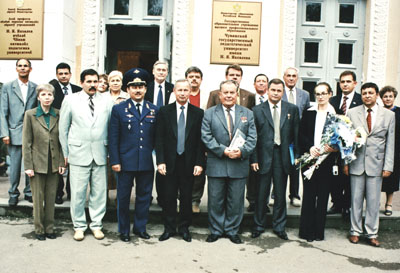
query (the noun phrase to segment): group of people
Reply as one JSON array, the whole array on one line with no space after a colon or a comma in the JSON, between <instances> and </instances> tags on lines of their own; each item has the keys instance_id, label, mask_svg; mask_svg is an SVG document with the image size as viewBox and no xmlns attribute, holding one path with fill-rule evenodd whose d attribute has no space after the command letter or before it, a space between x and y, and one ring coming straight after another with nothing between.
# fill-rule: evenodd
<instances>
[{"instance_id":1,"label":"group of people","mask_svg":"<svg viewBox=\"0 0 400 273\"><path fill-rule=\"evenodd\" d=\"M327 82L318 83L314 90L315 103L310 103L310 93L296 87L299 71L293 67L285 69L283 80L276 78L271 80L264 74L258 74L254 80L255 94L239 87L244 72L239 65L229 65L218 89L209 93L200 90L203 74L199 67L188 67L184 79L176 80L175 85L167 82L168 63L158 60L153 66L153 81L144 69L134 68L123 74L118 71L100 75L93 69L84 70L80 76L81 88L70 83L71 71L69 64L61 63L56 67L56 78L48 84L37 85L28 80L32 68L30 60L20 59L16 64L18 79L3 85L0 108L0 137L7 146L10 157L10 207L18 204L21 163L23 158L26 180L24 198L33 204L35 232L38 240L54 239L54 206L63 202L64 187L71 201L70 208L75 240L82 241L88 227L85 212L87 190L90 185L88 208L91 220L89 227L96 239L103 239L102 220L106 210L108 189L117 189L118 230L122 241L130 241L131 229L129 208L132 186L136 186L135 206L132 233L143 239L151 238L146 229L153 190L154 172L158 204L163 208L164 231L158 240L163 241L178 234L187 242L191 241L190 227L193 213L198 212L207 177L209 235L206 241L212 243L224 237L236 244L243 243L238 233L243 218L245 191L247 185L248 211L254 211L254 221L251 237L258 238L266 230L269 199L273 199L272 230L280 239L289 240L286 231L286 193L288 176L290 181L289 197L291 205L301 207L299 237L308 241L323 240L329 195L331 193L333 205L328 212L350 215L351 227L349 240L356 244L362 234L366 235L371 245L379 247L378 235L380 195L381 189L388 193L384 214L391 215L393 192L399 190L399 148L395 135L400 128L400 111L393 105L397 92L393 87L384 87L380 92L375 83L364 83L361 88L361 95L355 92L356 76L352 71L344 71L338 79L342 93L332 97L333 91ZM367 133L366 145L356 151L357 159L348 165L343 163L337 150L327 145L322 151L320 145L328 114L346 114L356 127L364 127ZM299 193L299 172L294 160L306 152L316 157L325 152L331 153L310 179L303 177L303 196L301 205ZM362 215L364 198L368 204L363 232ZM379 93L385 107L376 104Z\"/></svg>"}]
</instances>

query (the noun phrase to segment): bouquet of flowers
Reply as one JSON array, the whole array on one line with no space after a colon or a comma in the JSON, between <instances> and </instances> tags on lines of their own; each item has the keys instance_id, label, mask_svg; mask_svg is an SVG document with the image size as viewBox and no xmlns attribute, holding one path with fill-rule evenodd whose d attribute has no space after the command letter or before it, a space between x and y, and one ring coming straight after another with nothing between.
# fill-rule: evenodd
<instances>
[{"instance_id":1,"label":"bouquet of flowers","mask_svg":"<svg viewBox=\"0 0 400 273\"><path fill-rule=\"evenodd\" d=\"M367 136L365 130L361 127L354 129L352 123L349 118L343 115L328 114L325 125L324 131L321 138L321 142L318 148L320 152L319 156L314 157L310 153L306 153L296 160L296 165L298 165L298 169L309 166L309 168L303 173L308 180L310 180L314 171L327 157L330 153L324 150L326 144L340 151L341 157L345 162L346 165L356 159L355 153L356 149L361 147L365 144Z\"/></svg>"}]
</instances>

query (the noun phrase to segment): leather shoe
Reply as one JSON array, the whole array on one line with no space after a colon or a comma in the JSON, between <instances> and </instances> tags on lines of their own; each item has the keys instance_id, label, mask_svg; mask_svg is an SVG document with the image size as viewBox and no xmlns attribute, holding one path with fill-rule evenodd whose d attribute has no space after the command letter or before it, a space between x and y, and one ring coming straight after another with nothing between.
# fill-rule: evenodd
<instances>
[{"instance_id":1,"label":"leather shoe","mask_svg":"<svg viewBox=\"0 0 400 273\"><path fill-rule=\"evenodd\" d=\"M143 239L150 239L150 236L146 231L142 232L134 231L133 233Z\"/></svg>"},{"instance_id":2,"label":"leather shoe","mask_svg":"<svg viewBox=\"0 0 400 273\"><path fill-rule=\"evenodd\" d=\"M46 240L46 238L45 234L36 234L36 239L40 240L38 241L42 241Z\"/></svg>"},{"instance_id":3,"label":"leather shoe","mask_svg":"<svg viewBox=\"0 0 400 273\"><path fill-rule=\"evenodd\" d=\"M242 242L239 236L240 235L235 234L237 235L232 235L228 236L231 242L237 244L242 244Z\"/></svg>"},{"instance_id":4,"label":"leather shoe","mask_svg":"<svg viewBox=\"0 0 400 273\"><path fill-rule=\"evenodd\" d=\"M288 237L286 232L284 231L273 231L278 237L284 240L288 240Z\"/></svg>"},{"instance_id":5,"label":"leather shoe","mask_svg":"<svg viewBox=\"0 0 400 273\"><path fill-rule=\"evenodd\" d=\"M14 207L17 206L18 202L18 197L11 197L9 198L9 202L8 202L10 207Z\"/></svg>"},{"instance_id":6,"label":"leather shoe","mask_svg":"<svg viewBox=\"0 0 400 273\"><path fill-rule=\"evenodd\" d=\"M59 205L62 204L63 204L63 200L62 196L56 196L55 203Z\"/></svg>"},{"instance_id":7,"label":"leather shoe","mask_svg":"<svg viewBox=\"0 0 400 273\"><path fill-rule=\"evenodd\" d=\"M166 232L165 232L159 237L159 241L163 241L167 240L171 237L172 237L177 233L173 233L171 232L172 233Z\"/></svg>"},{"instance_id":8,"label":"leather shoe","mask_svg":"<svg viewBox=\"0 0 400 273\"><path fill-rule=\"evenodd\" d=\"M208 236L206 240L206 242L211 243L217 241L220 237L220 236L215 234L212 234L208 235Z\"/></svg>"},{"instance_id":9,"label":"leather shoe","mask_svg":"<svg viewBox=\"0 0 400 273\"><path fill-rule=\"evenodd\" d=\"M76 230L73 237L74 239L74 240L78 241L82 241L84 238L84 231L80 230Z\"/></svg>"},{"instance_id":10,"label":"leather shoe","mask_svg":"<svg viewBox=\"0 0 400 273\"><path fill-rule=\"evenodd\" d=\"M99 229L94 229L93 231L92 229L93 236L94 234L95 239L100 240L101 240L105 237L103 232Z\"/></svg>"},{"instance_id":11,"label":"leather shoe","mask_svg":"<svg viewBox=\"0 0 400 273\"><path fill-rule=\"evenodd\" d=\"M54 233L46 233L45 236L49 239L56 239L56 234Z\"/></svg>"},{"instance_id":12,"label":"leather shoe","mask_svg":"<svg viewBox=\"0 0 400 273\"><path fill-rule=\"evenodd\" d=\"M247 209L248 212L254 212L255 210L255 204L254 203L250 203Z\"/></svg>"},{"instance_id":13,"label":"leather shoe","mask_svg":"<svg viewBox=\"0 0 400 273\"><path fill-rule=\"evenodd\" d=\"M359 241L359 236L353 235L352 234L349 238L349 241L354 244L357 244Z\"/></svg>"},{"instance_id":14,"label":"leather shoe","mask_svg":"<svg viewBox=\"0 0 400 273\"><path fill-rule=\"evenodd\" d=\"M334 205L332 205L327 212L328 215L341 213L342 210Z\"/></svg>"},{"instance_id":15,"label":"leather shoe","mask_svg":"<svg viewBox=\"0 0 400 273\"><path fill-rule=\"evenodd\" d=\"M181 235L184 241L189 242L191 242L192 239L191 234L187 231L188 232L183 232Z\"/></svg>"},{"instance_id":16,"label":"leather shoe","mask_svg":"<svg viewBox=\"0 0 400 273\"><path fill-rule=\"evenodd\" d=\"M130 241L130 237L129 234L125 234L121 233L120 236L120 240L124 242L129 242Z\"/></svg>"},{"instance_id":17,"label":"leather shoe","mask_svg":"<svg viewBox=\"0 0 400 273\"><path fill-rule=\"evenodd\" d=\"M252 238L258 238L262 233L262 231L260 231L254 230L253 232L252 230L251 237Z\"/></svg>"},{"instance_id":18,"label":"leather shoe","mask_svg":"<svg viewBox=\"0 0 400 273\"><path fill-rule=\"evenodd\" d=\"M24 199L30 203L34 203L33 202L32 196L26 196L25 194Z\"/></svg>"},{"instance_id":19,"label":"leather shoe","mask_svg":"<svg viewBox=\"0 0 400 273\"><path fill-rule=\"evenodd\" d=\"M375 247L379 247L380 245L379 241L375 238L371 238L370 240L369 238L369 243L370 245Z\"/></svg>"}]
</instances>

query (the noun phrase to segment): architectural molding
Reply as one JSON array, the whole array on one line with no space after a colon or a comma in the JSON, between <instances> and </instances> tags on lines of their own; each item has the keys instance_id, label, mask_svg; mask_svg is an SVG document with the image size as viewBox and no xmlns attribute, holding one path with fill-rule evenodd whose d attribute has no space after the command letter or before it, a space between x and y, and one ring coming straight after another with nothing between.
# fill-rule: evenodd
<instances>
[{"instance_id":1,"label":"architectural molding","mask_svg":"<svg viewBox=\"0 0 400 273\"><path fill-rule=\"evenodd\" d=\"M174 3L173 29L172 34L173 34L172 51L172 58L171 77L172 81L182 78L186 69L186 60L188 53L188 28L190 12L189 11L189 0L175 0Z\"/></svg>"},{"instance_id":2,"label":"architectural molding","mask_svg":"<svg viewBox=\"0 0 400 273\"><path fill-rule=\"evenodd\" d=\"M283 17L280 22L283 22L282 47L282 58L281 62L282 64L282 68L285 69L286 67L295 66L296 48L296 37L297 15L297 0L284 0L283 7Z\"/></svg>"},{"instance_id":3,"label":"architectural molding","mask_svg":"<svg viewBox=\"0 0 400 273\"><path fill-rule=\"evenodd\" d=\"M388 37L388 30L389 8L389 0L371 0L370 5L371 5L370 14L370 27L368 51L368 57L367 70L366 81L371 81L376 83L380 86L385 84L386 76L387 49Z\"/></svg>"},{"instance_id":4,"label":"architectural molding","mask_svg":"<svg viewBox=\"0 0 400 273\"><path fill-rule=\"evenodd\" d=\"M82 56L81 65L82 69L86 69L91 68L97 70L98 68L98 39L100 16L100 0L84 0L83 15L83 26L82 49Z\"/></svg>"}]
</instances>

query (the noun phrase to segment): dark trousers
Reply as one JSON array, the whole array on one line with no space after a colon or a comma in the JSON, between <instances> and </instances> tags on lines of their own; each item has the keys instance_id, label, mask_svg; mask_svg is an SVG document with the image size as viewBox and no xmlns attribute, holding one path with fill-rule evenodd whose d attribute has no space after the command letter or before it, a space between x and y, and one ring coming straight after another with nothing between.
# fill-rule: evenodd
<instances>
[{"instance_id":1,"label":"dark trousers","mask_svg":"<svg viewBox=\"0 0 400 273\"><path fill-rule=\"evenodd\" d=\"M292 166L289 171L289 197L290 199L295 198L296 198L300 199L299 192L299 170L294 166Z\"/></svg>"},{"instance_id":2,"label":"dark trousers","mask_svg":"<svg viewBox=\"0 0 400 273\"><path fill-rule=\"evenodd\" d=\"M324 239L324 233L326 216L327 206L329 195L330 183L332 175L331 169L332 165L325 166L322 164L319 169L315 170L311 180L303 179L303 197L301 211L299 234L300 238L313 240L316 239Z\"/></svg>"},{"instance_id":3,"label":"dark trousers","mask_svg":"<svg viewBox=\"0 0 400 273\"><path fill-rule=\"evenodd\" d=\"M134 179L136 183L136 194L135 203L134 222L133 231L142 232L146 231L146 226L148 219L153 183L154 171L122 171L118 173L117 194L118 206L117 210L118 214L118 222L119 232L123 234L129 234L130 230L130 220L129 209L131 193Z\"/></svg>"},{"instance_id":4,"label":"dark trousers","mask_svg":"<svg viewBox=\"0 0 400 273\"><path fill-rule=\"evenodd\" d=\"M266 202L268 193L271 185L271 180L273 183L274 203L273 210L273 217L272 222L273 230L279 232L285 230L286 220L286 199L287 175L284 173L281 155L281 151L279 146L274 146L272 164L270 171L265 174L259 174L257 181L258 196L256 202L254 217L254 222L255 224L254 229L258 231L264 231L266 226Z\"/></svg>"},{"instance_id":5,"label":"dark trousers","mask_svg":"<svg viewBox=\"0 0 400 273\"><path fill-rule=\"evenodd\" d=\"M205 179L205 174L204 170L200 176L198 176L194 177L194 180L192 194L192 203L195 204L200 204L204 191L206 177Z\"/></svg>"},{"instance_id":6,"label":"dark trousers","mask_svg":"<svg viewBox=\"0 0 400 273\"><path fill-rule=\"evenodd\" d=\"M227 235L237 235L241 223L243 218L244 202L244 194L247 177L241 178L219 177L212 177L208 176L208 213L209 229L211 234L220 235L226 234Z\"/></svg>"},{"instance_id":7,"label":"dark trousers","mask_svg":"<svg viewBox=\"0 0 400 273\"><path fill-rule=\"evenodd\" d=\"M194 176L192 175L187 175L187 171L185 167L185 153L181 155L176 155L175 171L170 174L167 173L164 187L164 200L163 211L165 231L171 233L176 232L176 228L178 227L178 232L186 232L191 224L192 220L192 192ZM179 219L177 225L177 203L178 191L179 193Z\"/></svg>"},{"instance_id":8,"label":"dark trousers","mask_svg":"<svg viewBox=\"0 0 400 273\"><path fill-rule=\"evenodd\" d=\"M331 182L331 186L330 188L332 201L333 205L339 209L349 209L351 205L351 195L350 180L350 176L346 176L343 172L342 170L343 166L339 166L339 175L337 176L333 176L330 178Z\"/></svg>"},{"instance_id":9,"label":"dark trousers","mask_svg":"<svg viewBox=\"0 0 400 273\"><path fill-rule=\"evenodd\" d=\"M250 204L254 204L256 202L257 196L257 173L255 172L250 168L249 175L246 184L247 191L246 194L246 198Z\"/></svg>"}]
</instances>

